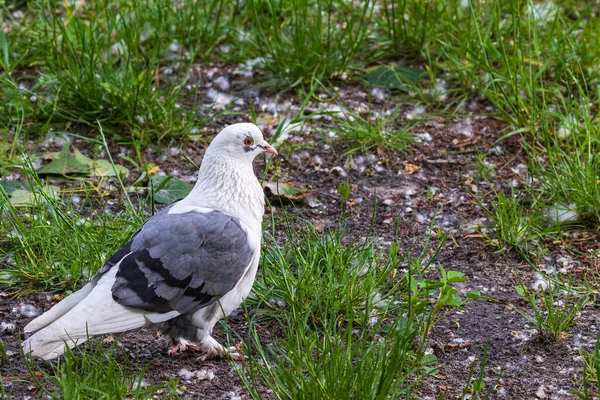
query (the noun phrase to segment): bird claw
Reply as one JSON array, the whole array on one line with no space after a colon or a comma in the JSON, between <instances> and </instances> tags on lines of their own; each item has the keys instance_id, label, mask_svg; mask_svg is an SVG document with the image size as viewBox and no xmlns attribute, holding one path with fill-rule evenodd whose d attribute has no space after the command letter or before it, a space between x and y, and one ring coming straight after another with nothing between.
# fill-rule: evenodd
<instances>
[{"instance_id":1,"label":"bird claw","mask_svg":"<svg viewBox=\"0 0 600 400\"><path fill-rule=\"evenodd\" d=\"M227 348L223 347L213 339L213 340L203 344L199 343L190 342L180 337L177 344L176 344L170 348L168 354L173 355L178 352L189 351L205 353L197 359L202 362L216 358L228 358L237 361L248 360L247 356L243 355L241 342L239 342L234 346Z\"/></svg>"},{"instance_id":2,"label":"bird claw","mask_svg":"<svg viewBox=\"0 0 600 400\"><path fill-rule=\"evenodd\" d=\"M229 347L229 351L225 353L227 354L227 356L236 361L241 361L248 360L248 357L243 354L242 347L242 342L239 342L234 346Z\"/></svg>"},{"instance_id":3,"label":"bird claw","mask_svg":"<svg viewBox=\"0 0 600 400\"><path fill-rule=\"evenodd\" d=\"M211 352L208 352L204 354L197 359L199 361L205 362L205 361L216 358L230 358L231 360L238 361L244 361L248 359L248 357L238 352L226 351L222 353L224 354L218 354L220 353L215 354Z\"/></svg>"},{"instance_id":4,"label":"bird claw","mask_svg":"<svg viewBox=\"0 0 600 400\"><path fill-rule=\"evenodd\" d=\"M198 360L203 362L215 358L228 358L235 361L241 361L246 360L249 358L242 354L242 342L236 344L236 346L232 346L228 348L214 349L216 348L204 349L201 350L205 352Z\"/></svg>"},{"instance_id":5,"label":"bird claw","mask_svg":"<svg viewBox=\"0 0 600 400\"><path fill-rule=\"evenodd\" d=\"M195 343L186 341L187 342L179 342L181 343L175 345L170 348L168 353L169 355L173 355L178 352L182 352L187 351L197 352L202 351L202 349L200 345Z\"/></svg>"},{"instance_id":6,"label":"bird claw","mask_svg":"<svg viewBox=\"0 0 600 400\"><path fill-rule=\"evenodd\" d=\"M248 360L248 357L245 355L238 352L228 352L227 355L229 357L233 360L236 361L244 361Z\"/></svg>"}]
</instances>

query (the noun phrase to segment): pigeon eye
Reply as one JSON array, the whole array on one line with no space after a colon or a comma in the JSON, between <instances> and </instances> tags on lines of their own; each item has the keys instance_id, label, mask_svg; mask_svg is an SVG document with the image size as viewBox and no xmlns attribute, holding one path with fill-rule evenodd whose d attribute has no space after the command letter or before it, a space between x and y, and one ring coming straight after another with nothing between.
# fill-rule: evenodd
<instances>
[{"instance_id":1,"label":"pigeon eye","mask_svg":"<svg viewBox=\"0 0 600 400\"><path fill-rule=\"evenodd\" d=\"M250 146L254 144L254 140L250 137L246 137L244 140L244 146Z\"/></svg>"}]
</instances>

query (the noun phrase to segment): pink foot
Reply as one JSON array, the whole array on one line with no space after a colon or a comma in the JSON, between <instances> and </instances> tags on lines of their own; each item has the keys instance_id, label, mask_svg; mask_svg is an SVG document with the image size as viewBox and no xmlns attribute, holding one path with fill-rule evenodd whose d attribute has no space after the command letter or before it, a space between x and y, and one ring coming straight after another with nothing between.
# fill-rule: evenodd
<instances>
[{"instance_id":1,"label":"pink foot","mask_svg":"<svg viewBox=\"0 0 600 400\"><path fill-rule=\"evenodd\" d=\"M178 352L191 351L197 352L202 350L201 349L201 348L198 344L190 342L186 340L180 339L178 344L172 346L169 350L168 355L172 355Z\"/></svg>"},{"instance_id":2,"label":"pink foot","mask_svg":"<svg viewBox=\"0 0 600 400\"><path fill-rule=\"evenodd\" d=\"M168 354L171 356L176 353L180 350L180 346L178 345L174 345L169 349Z\"/></svg>"}]
</instances>

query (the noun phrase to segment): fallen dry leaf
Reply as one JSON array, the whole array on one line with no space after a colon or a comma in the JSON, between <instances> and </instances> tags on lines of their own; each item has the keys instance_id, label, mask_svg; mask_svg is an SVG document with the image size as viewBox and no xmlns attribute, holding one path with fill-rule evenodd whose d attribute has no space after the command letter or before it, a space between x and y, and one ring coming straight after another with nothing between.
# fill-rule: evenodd
<instances>
[{"instance_id":1,"label":"fallen dry leaf","mask_svg":"<svg viewBox=\"0 0 600 400\"><path fill-rule=\"evenodd\" d=\"M307 197L306 194L307 194L305 189L294 186L292 184L283 182L270 182L264 184L264 187L266 194L283 200L292 202L297 203L301 203L305 202Z\"/></svg>"},{"instance_id":2,"label":"fallen dry leaf","mask_svg":"<svg viewBox=\"0 0 600 400\"><path fill-rule=\"evenodd\" d=\"M29 380L33 378L31 374L27 372L27 374L15 376L10 376L2 377L2 381L5 382L10 382L18 380ZM43 376L41 371L37 371L33 374L37 377Z\"/></svg>"},{"instance_id":3,"label":"fallen dry leaf","mask_svg":"<svg viewBox=\"0 0 600 400\"><path fill-rule=\"evenodd\" d=\"M402 166L404 166L404 170L399 173L404 174L412 174L420 170L421 168L418 166L413 164L407 163L406 163Z\"/></svg>"}]
</instances>

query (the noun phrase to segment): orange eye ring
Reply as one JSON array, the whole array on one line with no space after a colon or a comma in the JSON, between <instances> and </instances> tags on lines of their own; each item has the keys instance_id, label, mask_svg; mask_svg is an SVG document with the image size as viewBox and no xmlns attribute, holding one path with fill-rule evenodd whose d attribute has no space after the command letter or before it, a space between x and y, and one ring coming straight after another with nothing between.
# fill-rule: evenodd
<instances>
[{"instance_id":1,"label":"orange eye ring","mask_svg":"<svg viewBox=\"0 0 600 400\"><path fill-rule=\"evenodd\" d=\"M246 137L244 140L244 146L251 146L255 143L254 142L253 138L249 137Z\"/></svg>"}]
</instances>

